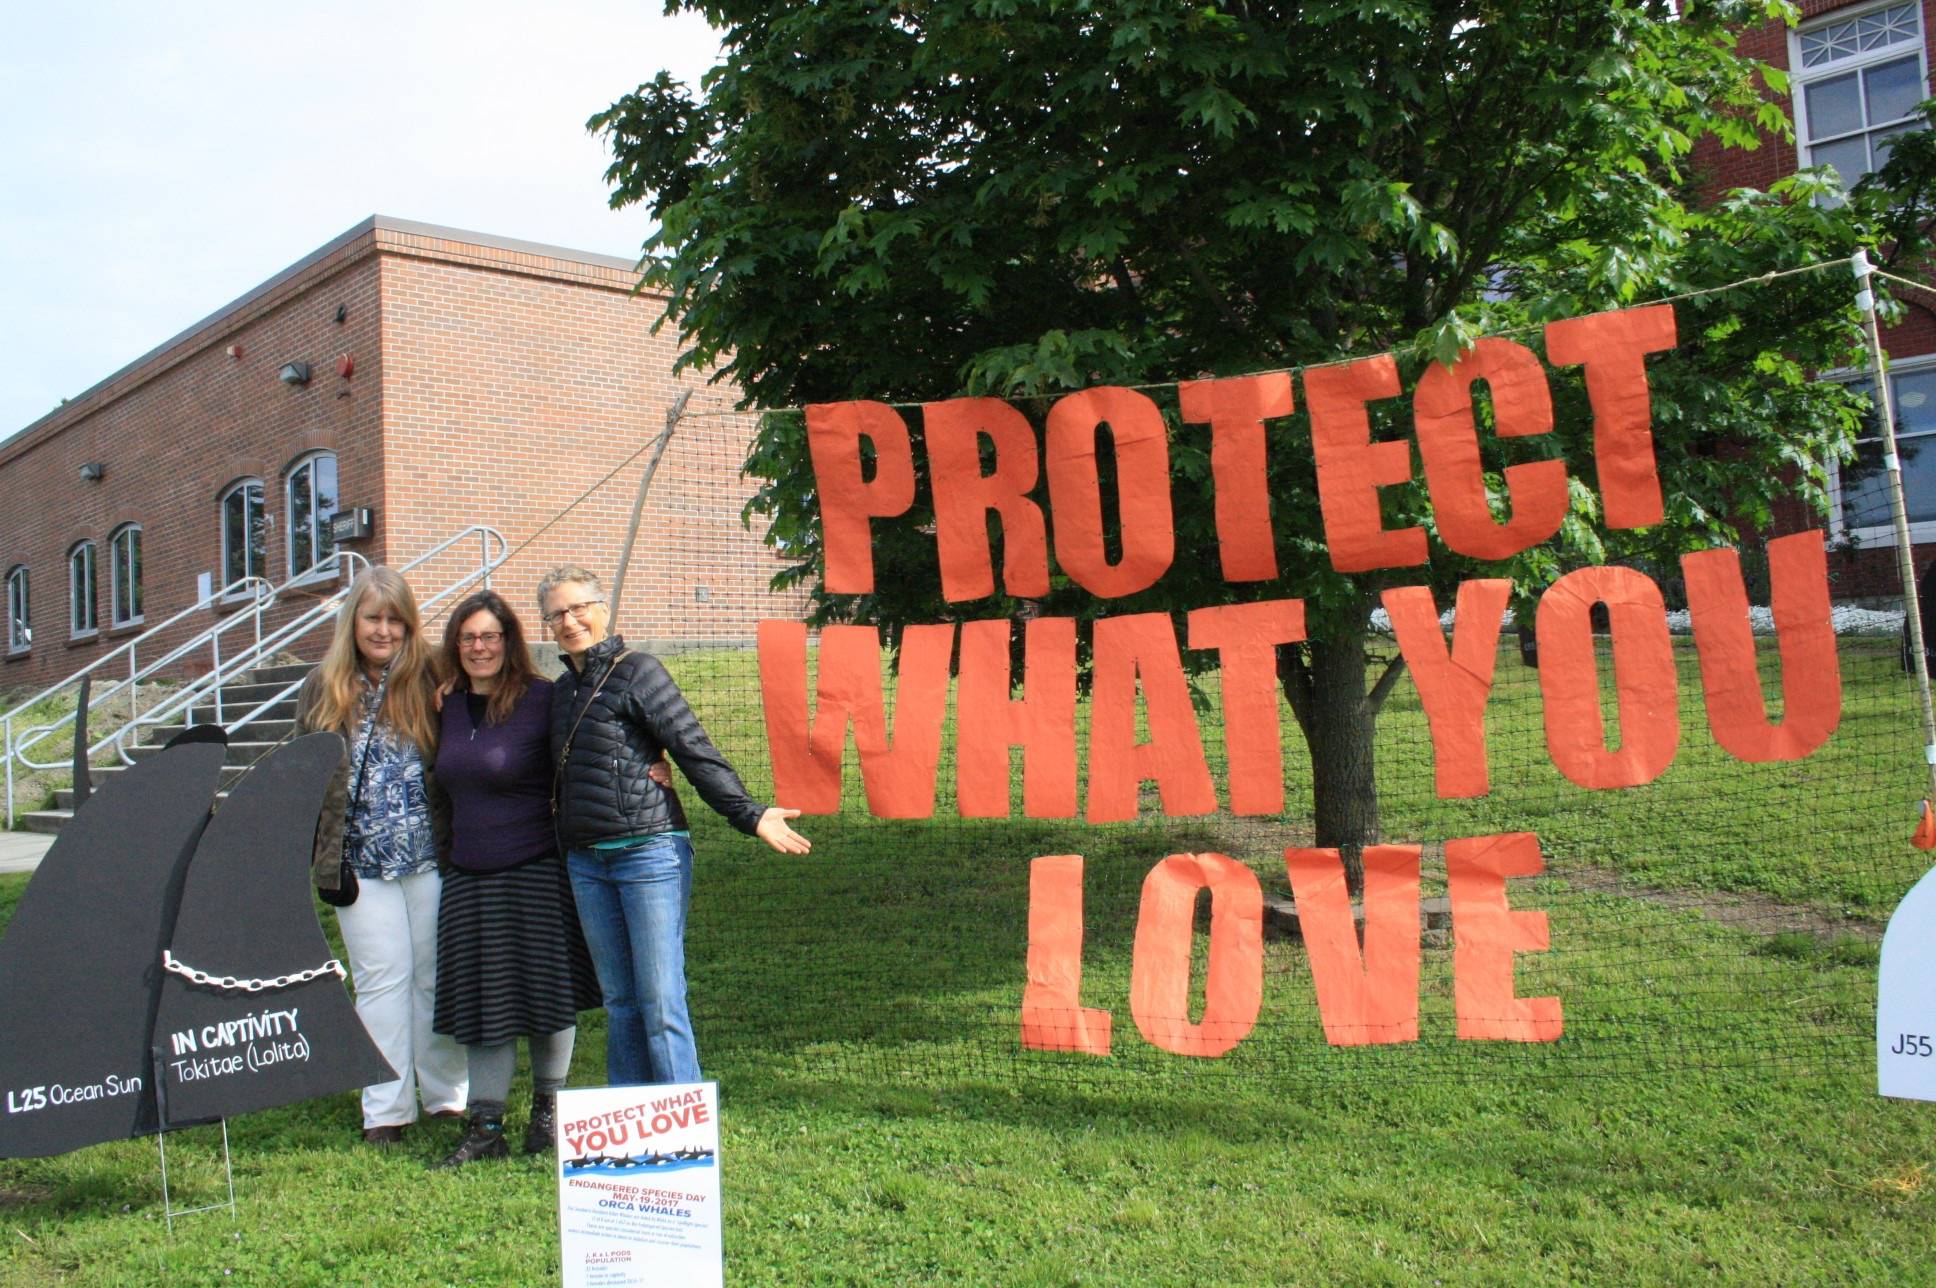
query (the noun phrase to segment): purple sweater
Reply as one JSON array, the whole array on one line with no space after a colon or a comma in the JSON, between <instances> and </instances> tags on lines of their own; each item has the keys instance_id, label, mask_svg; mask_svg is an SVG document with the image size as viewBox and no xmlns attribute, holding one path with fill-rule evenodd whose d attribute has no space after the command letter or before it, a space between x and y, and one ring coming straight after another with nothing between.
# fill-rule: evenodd
<instances>
[{"instance_id":1,"label":"purple sweater","mask_svg":"<svg viewBox=\"0 0 1936 1288\"><path fill-rule=\"evenodd\" d=\"M536 678L502 725L472 721L466 692L453 692L443 704L435 776L451 803L451 865L468 872L494 872L514 867L554 854L555 840L549 804L553 769L549 743L550 681Z\"/></svg>"}]
</instances>

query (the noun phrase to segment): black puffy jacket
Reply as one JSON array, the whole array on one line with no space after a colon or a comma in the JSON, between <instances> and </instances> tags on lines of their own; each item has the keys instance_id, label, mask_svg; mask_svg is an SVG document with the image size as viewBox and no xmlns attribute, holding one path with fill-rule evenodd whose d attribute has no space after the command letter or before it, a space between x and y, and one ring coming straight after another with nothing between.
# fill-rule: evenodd
<instances>
[{"instance_id":1,"label":"black puffy jacket","mask_svg":"<svg viewBox=\"0 0 1936 1288\"><path fill-rule=\"evenodd\" d=\"M706 802L738 830L752 835L765 808L749 796L735 771L714 746L661 661L649 654L625 649L622 638L614 634L591 648L578 666L567 656L565 672L554 685L551 710L551 749L559 768L553 786L559 837L567 848L688 828L678 795L650 780L646 769L667 752Z\"/></svg>"}]
</instances>

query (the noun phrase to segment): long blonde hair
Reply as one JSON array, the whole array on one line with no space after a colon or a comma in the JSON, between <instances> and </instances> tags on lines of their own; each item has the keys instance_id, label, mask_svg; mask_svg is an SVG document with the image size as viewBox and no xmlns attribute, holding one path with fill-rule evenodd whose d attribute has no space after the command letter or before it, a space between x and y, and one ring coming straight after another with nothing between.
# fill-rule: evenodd
<instances>
[{"instance_id":1,"label":"long blonde hair","mask_svg":"<svg viewBox=\"0 0 1936 1288\"><path fill-rule=\"evenodd\" d=\"M412 593L403 577L390 567L379 565L366 568L352 583L337 616L330 645L318 667L321 691L314 714L314 726L352 737L359 707L361 662L355 641L355 620L367 597L374 596L404 622L407 633L390 667L388 685L378 718L415 743L426 762L435 755L437 724L433 716L434 652L422 639L420 616Z\"/></svg>"}]
</instances>

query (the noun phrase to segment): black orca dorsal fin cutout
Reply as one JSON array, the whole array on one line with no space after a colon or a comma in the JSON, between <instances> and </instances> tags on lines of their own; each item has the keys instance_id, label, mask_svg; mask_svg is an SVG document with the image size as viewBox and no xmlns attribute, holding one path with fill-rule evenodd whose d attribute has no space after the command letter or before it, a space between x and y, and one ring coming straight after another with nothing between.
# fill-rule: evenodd
<instances>
[{"instance_id":1,"label":"black orca dorsal fin cutout","mask_svg":"<svg viewBox=\"0 0 1936 1288\"><path fill-rule=\"evenodd\" d=\"M73 815L43 858L0 939L0 1087L14 1093L13 1110L0 1115L0 1158L40 1157L152 1131L157 1123L150 1038L161 982L160 958L172 931L181 885L209 814L224 755L219 747L180 748L131 765L113 788ZM79 1092L56 1099L48 1089L57 1087ZM40 1100L25 1095L25 1088L43 1088Z\"/></svg>"},{"instance_id":2,"label":"black orca dorsal fin cutout","mask_svg":"<svg viewBox=\"0 0 1936 1288\"><path fill-rule=\"evenodd\" d=\"M324 797L346 754L342 737L326 731L297 738L274 750L239 780L202 834L183 891L169 952L176 963L201 975L254 982L254 989L212 987L172 970L162 981L154 1041L161 1050L161 1118L166 1127L191 1125L396 1079L356 1015L343 979L335 973L312 974L332 960L332 950L319 924L310 879L310 858Z\"/></svg>"}]
</instances>

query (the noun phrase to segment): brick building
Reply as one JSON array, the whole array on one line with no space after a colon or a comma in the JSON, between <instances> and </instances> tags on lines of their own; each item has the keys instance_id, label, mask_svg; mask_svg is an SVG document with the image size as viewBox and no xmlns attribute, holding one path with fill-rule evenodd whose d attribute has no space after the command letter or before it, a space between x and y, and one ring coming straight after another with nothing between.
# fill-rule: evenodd
<instances>
[{"instance_id":1,"label":"brick building","mask_svg":"<svg viewBox=\"0 0 1936 1288\"><path fill-rule=\"evenodd\" d=\"M652 331L663 301L634 292L636 268L622 260L374 216L0 443L0 560L8 590L0 686L14 691L57 681L134 635L246 576L299 583L280 600L281 615L336 587L336 578L301 575L332 552L331 515L369 508L370 534L342 545L376 562L404 563L472 524L491 525L518 547L616 468L620 473L505 564L492 581L523 612L542 569L570 558L609 576L616 562L644 455L619 468L664 427L666 409L699 379L672 376L676 339ZM738 516L751 488L738 475L752 421L722 412L730 397L704 389L674 436L656 476L631 567L619 630L658 646L750 641L755 619L798 611L766 590L777 562ZM471 540L412 575L423 591L478 560L480 543ZM183 621L182 639L239 605L219 602Z\"/></svg>"},{"instance_id":2,"label":"brick building","mask_svg":"<svg viewBox=\"0 0 1936 1288\"><path fill-rule=\"evenodd\" d=\"M1802 0L1797 26L1769 23L1741 32L1739 52L1788 71L1791 87L1785 103L1795 127L1794 141L1767 139L1752 152L1708 146L1698 156L1703 179L1715 194L1734 188L1766 189L1806 165L1833 165L1846 185L1884 164L1893 136L1921 125L1916 106L1930 95L1931 42L1936 30L1936 0L1884 3L1867 0ZM1911 529L1919 571L1936 561L1936 292L1891 290L1907 307L1907 316L1884 332ZM1891 596L1899 593L1894 534L1882 470L1880 439L1861 440L1856 463L1834 470L1830 532L1842 548L1833 565L1838 597ZM1797 505L1784 526L1815 527L1821 520ZM1866 372L1829 373L1866 388Z\"/></svg>"}]
</instances>

